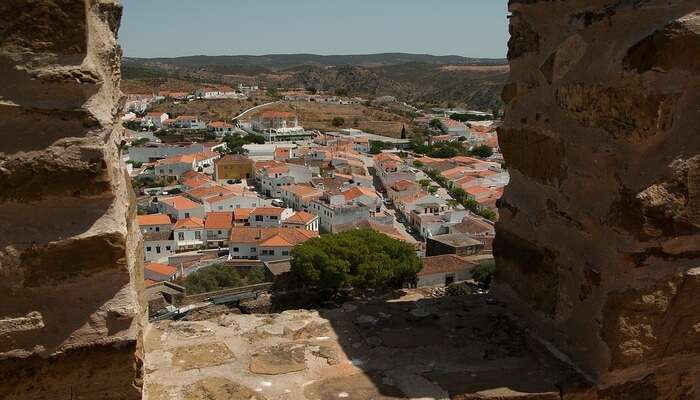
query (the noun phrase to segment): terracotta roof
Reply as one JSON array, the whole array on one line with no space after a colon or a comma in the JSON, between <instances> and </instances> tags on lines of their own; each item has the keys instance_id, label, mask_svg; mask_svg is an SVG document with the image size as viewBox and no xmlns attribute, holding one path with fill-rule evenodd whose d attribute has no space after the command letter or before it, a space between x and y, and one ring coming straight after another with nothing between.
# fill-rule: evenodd
<instances>
[{"instance_id":1,"label":"terracotta roof","mask_svg":"<svg viewBox=\"0 0 700 400\"><path fill-rule=\"evenodd\" d=\"M444 119L440 121L443 125L449 128L462 128L462 127L466 129L468 127L464 123L450 119Z\"/></svg>"},{"instance_id":2,"label":"terracotta roof","mask_svg":"<svg viewBox=\"0 0 700 400\"><path fill-rule=\"evenodd\" d=\"M251 208L241 208L239 209L235 209L234 212L234 220L248 220L248 219L250 215L255 209Z\"/></svg>"},{"instance_id":3,"label":"terracotta roof","mask_svg":"<svg viewBox=\"0 0 700 400\"><path fill-rule=\"evenodd\" d=\"M392 189L396 191L404 191L415 187L416 186L415 182L414 182L407 180L401 180L394 182L391 186Z\"/></svg>"},{"instance_id":4,"label":"terracotta roof","mask_svg":"<svg viewBox=\"0 0 700 400\"><path fill-rule=\"evenodd\" d=\"M196 199L201 199L212 196L220 196L226 194L232 193L232 190L221 186L212 186L208 187L202 187L188 191L186 194Z\"/></svg>"},{"instance_id":5,"label":"terracotta roof","mask_svg":"<svg viewBox=\"0 0 700 400\"><path fill-rule=\"evenodd\" d=\"M423 269L416 275L421 276L431 275L439 273L454 272L469 270L476 268L477 264L452 254L422 258Z\"/></svg>"},{"instance_id":6,"label":"terracotta roof","mask_svg":"<svg viewBox=\"0 0 700 400\"><path fill-rule=\"evenodd\" d=\"M320 196L324 193L321 190L310 186L302 185L292 185L284 189L287 191L296 195L297 196L302 198L307 197L313 197Z\"/></svg>"},{"instance_id":7,"label":"terracotta roof","mask_svg":"<svg viewBox=\"0 0 700 400\"><path fill-rule=\"evenodd\" d=\"M210 212L206 214L205 229L230 229L233 224L233 212Z\"/></svg>"},{"instance_id":8,"label":"terracotta roof","mask_svg":"<svg viewBox=\"0 0 700 400\"><path fill-rule=\"evenodd\" d=\"M159 198L159 202L164 203L170 205L177 210L183 210L194 209L202 206L201 205L189 199L182 196L176 196L168 198Z\"/></svg>"},{"instance_id":9,"label":"terracotta roof","mask_svg":"<svg viewBox=\"0 0 700 400\"><path fill-rule=\"evenodd\" d=\"M155 281L150 279L144 279L144 283L145 287L149 287L154 285L158 283L158 282Z\"/></svg>"},{"instance_id":10,"label":"terracotta roof","mask_svg":"<svg viewBox=\"0 0 700 400\"><path fill-rule=\"evenodd\" d=\"M174 229L199 229L204 228L204 222L201 218L191 217L186 219L178 220L175 224Z\"/></svg>"},{"instance_id":11,"label":"terracotta roof","mask_svg":"<svg viewBox=\"0 0 700 400\"><path fill-rule=\"evenodd\" d=\"M361 187L356 186L342 193L346 201L351 201L357 198L362 196L366 196L376 198L378 198L377 192L372 189Z\"/></svg>"},{"instance_id":12,"label":"terracotta roof","mask_svg":"<svg viewBox=\"0 0 700 400\"><path fill-rule=\"evenodd\" d=\"M304 211L298 211L284 221L285 223L298 224L306 224L312 221L317 218L317 216Z\"/></svg>"},{"instance_id":13,"label":"terracotta roof","mask_svg":"<svg viewBox=\"0 0 700 400\"><path fill-rule=\"evenodd\" d=\"M318 233L299 228L268 228L246 227L236 227L231 230L230 239L230 243L247 243L270 247L277 246L293 246L302 243L307 240L318 236Z\"/></svg>"},{"instance_id":14,"label":"terracotta roof","mask_svg":"<svg viewBox=\"0 0 700 400\"><path fill-rule=\"evenodd\" d=\"M279 216L283 213L285 209L284 208L274 207L258 207L253 210L250 214L251 215L274 216Z\"/></svg>"},{"instance_id":15,"label":"terracotta roof","mask_svg":"<svg viewBox=\"0 0 700 400\"><path fill-rule=\"evenodd\" d=\"M243 155L239 155L229 154L222 157L215 162L217 166L218 165L230 163L232 164L247 163L253 163L253 161L249 158Z\"/></svg>"},{"instance_id":16,"label":"terracotta roof","mask_svg":"<svg viewBox=\"0 0 700 400\"><path fill-rule=\"evenodd\" d=\"M169 216L165 214L152 214L150 215L138 215L137 220L138 224L142 226L147 225L168 225L172 223Z\"/></svg>"},{"instance_id":17,"label":"terracotta roof","mask_svg":"<svg viewBox=\"0 0 700 400\"><path fill-rule=\"evenodd\" d=\"M474 235L493 234L495 230L493 225L485 221L470 216L466 216L459 224L454 225L451 229L456 232L470 234Z\"/></svg>"},{"instance_id":18,"label":"terracotta roof","mask_svg":"<svg viewBox=\"0 0 700 400\"><path fill-rule=\"evenodd\" d=\"M177 272L177 268L173 266L159 263L149 263L144 265L144 269L157 273L161 275L169 276L173 275Z\"/></svg>"}]
</instances>

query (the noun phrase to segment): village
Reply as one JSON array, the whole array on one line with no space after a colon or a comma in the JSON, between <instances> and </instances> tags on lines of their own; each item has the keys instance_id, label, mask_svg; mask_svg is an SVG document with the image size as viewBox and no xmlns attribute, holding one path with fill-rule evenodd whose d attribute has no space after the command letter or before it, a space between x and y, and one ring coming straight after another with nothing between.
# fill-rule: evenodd
<instances>
[{"instance_id":1,"label":"village","mask_svg":"<svg viewBox=\"0 0 700 400\"><path fill-rule=\"evenodd\" d=\"M207 102L246 97L262 89L240 85L237 89L226 86L206 86L191 93L129 94L122 120L127 129L123 157L137 193L139 208L138 223L144 238L145 281L156 299L166 285L170 289L204 267L225 263L240 268L244 275L253 267L263 268L266 282L275 282L289 272L289 260L295 247L321 235L366 228L411 245L424 264L412 286L441 288L469 279L475 266L491 262L492 241L495 235L496 204L510 178L503 165L495 131L498 123L491 114L450 109L433 109L420 113L416 120L429 134L420 143L403 132L400 138L341 127L336 131L307 130L295 113L275 110L276 103L316 102L349 105L367 100L297 90L280 92L280 100L249 109L228 120L206 120L197 115L174 115L149 111L154 104L167 99L184 102ZM159 139L161 132L181 134L186 140L176 142ZM380 104L395 103L397 99L385 97L378 100Z\"/></svg>"}]
</instances>

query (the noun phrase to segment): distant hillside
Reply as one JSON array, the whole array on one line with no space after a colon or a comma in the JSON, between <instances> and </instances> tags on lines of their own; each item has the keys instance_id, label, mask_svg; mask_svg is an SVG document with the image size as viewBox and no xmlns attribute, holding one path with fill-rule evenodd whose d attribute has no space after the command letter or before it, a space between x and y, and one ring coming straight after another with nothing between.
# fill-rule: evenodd
<instances>
[{"instance_id":1,"label":"distant hillside","mask_svg":"<svg viewBox=\"0 0 700 400\"><path fill-rule=\"evenodd\" d=\"M457 56L439 56L397 53L385 53L368 55L333 55L325 56L309 54L272 55L260 56L200 56L147 59L124 58L123 75L126 80L142 80L164 77L196 81L224 82L234 84L239 82L250 83L254 82L264 86L309 87L330 91L345 89L351 94L363 96L393 95L405 101L444 104L449 102L477 109L489 110L501 107L500 92L507 79L509 69L505 60L495 59L476 59Z\"/></svg>"}]
</instances>

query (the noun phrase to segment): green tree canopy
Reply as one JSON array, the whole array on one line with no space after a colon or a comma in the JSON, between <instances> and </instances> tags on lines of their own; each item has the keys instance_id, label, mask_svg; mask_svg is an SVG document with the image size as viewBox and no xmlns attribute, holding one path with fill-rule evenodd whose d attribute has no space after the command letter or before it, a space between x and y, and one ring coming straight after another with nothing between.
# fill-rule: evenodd
<instances>
[{"instance_id":1,"label":"green tree canopy","mask_svg":"<svg viewBox=\"0 0 700 400\"><path fill-rule=\"evenodd\" d=\"M413 246L372 230L352 230L343 233L326 235L312 239L297 247L292 252L291 269L306 285L329 289L337 289L348 286L363 288L397 287L406 281L413 280L422 266Z\"/></svg>"},{"instance_id":2,"label":"green tree canopy","mask_svg":"<svg viewBox=\"0 0 700 400\"><path fill-rule=\"evenodd\" d=\"M493 154L493 149L490 147L486 145L480 145L475 147L470 151L470 155L471 154L478 157L485 158L491 157Z\"/></svg>"},{"instance_id":3,"label":"green tree canopy","mask_svg":"<svg viewBox=\"0 0 700 400\"><path fill-rule=\"evenodd\" d=\"M332 125L335 127L340 127L344 125L345 123L345 121L343 117L334 117L332 120Z\"/></svg>"},{"instance_id":4,"label":"green tree canopy","mask_svg":"<svg viewBox=\"0 0 700 400\"><path fill-rule=\"evenodd\" d=\"M187 290L187 294L205 293L231 287L236 287L241 286L242 281L238 273L234 268L220 264L216 264L202 269L190 275L185 279L183 284Z\"/></svg>"}]
</instances>

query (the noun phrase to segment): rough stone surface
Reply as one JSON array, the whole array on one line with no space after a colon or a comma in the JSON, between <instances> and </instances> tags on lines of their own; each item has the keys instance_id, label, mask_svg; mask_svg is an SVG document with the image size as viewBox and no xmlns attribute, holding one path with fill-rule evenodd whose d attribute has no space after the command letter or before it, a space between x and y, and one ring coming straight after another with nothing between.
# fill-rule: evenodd
<instances>
[{"instance_id":1,"label":"rough stone surface","mask_svg":"<svg viewBox=\"0 0 700 400\"><path fill-rule=\"evenodd\" d=\"M573 395L572 399L690 399L699 397L700 311L697 294L700 259L700 79L700 5L697 0L597 1L557 1L511 0L510 82L502 94L508 110L499 138L512 179L501 201L494 251L498 263L495 293L540 336L548 340L599 385L597 390Z\"/></svg>"},{"instance_id":2,"label":"rough stone surface","mask_svg":"<svg viewBox=\"0 0 700 400\"><path fill-rule=\"evenodd\" d=\"M142 346L141 339L144 310L141 297L143 283L140 236L134 222L134 198L118 152L123 130L114 123L123 98L119 89L121 52L116 36L122 9L117 0L9 0L0 2L0 200L0 382L0 399L140 399Z\"/></svg>"}]
</instances>

